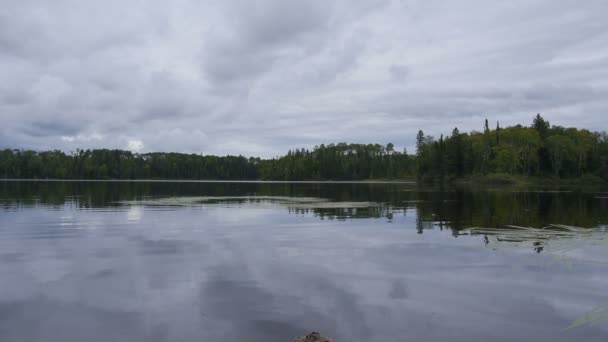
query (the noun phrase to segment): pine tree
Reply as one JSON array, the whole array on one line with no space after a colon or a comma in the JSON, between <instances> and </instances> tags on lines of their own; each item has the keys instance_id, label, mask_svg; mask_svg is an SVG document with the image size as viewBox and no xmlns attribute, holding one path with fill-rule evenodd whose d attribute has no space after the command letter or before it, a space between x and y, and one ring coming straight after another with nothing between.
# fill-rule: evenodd
<instances>
[{"instance_id":1,"label":"pine tree","mask_svg":"<svg viewBox=\"0 0 608 342\"><path fill-rule=\"evenodd\" d=\"M422 150L424 146L425 141L424 143L425 138L424 134L422 130L419 130L416 140L416 155L420 157L422 153Z\"/></svg>"},{"instance_id":2,"label":"pine tree","mask_svg":"<svg viewBox=\"0 0 608 342\"><path fill-rule=\"evenodd\" d=\"M497 121L496 132L496 144L499 145L500 145L500 128L499 121Z\"/></svg>"},{"instance_id":3,"label":"pine tree","mask_svg":"<svg viewBox=\"0 0 608 342\"><path fill-rule=\"evenodd\" d=\"M547 137L550 126L550 123L547 121L538 113L534 119L533 121L532 128L536 129L541 137L544 141Z\"/></svg>"}]
</instances>

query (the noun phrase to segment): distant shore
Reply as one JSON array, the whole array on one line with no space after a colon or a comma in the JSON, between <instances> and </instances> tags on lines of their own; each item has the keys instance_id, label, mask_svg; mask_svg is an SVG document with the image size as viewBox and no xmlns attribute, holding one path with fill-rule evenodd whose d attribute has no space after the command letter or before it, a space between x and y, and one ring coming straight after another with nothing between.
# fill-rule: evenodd
<instances>
[{"instance_id":1,"label":"distant shore","mask_svg":"<svg viewBox=\"0 0 608 342\"><path fill-rule=\"evenodd\" d=\"M581 177L571 178L560 178L548 176L547 177L514 175L504 174L490 174L488 175L477 175L469 177L452 180L450 183L457 185L478 185L485 186L489 185L498 186L597 186L608 185L608 182L599 177L591 175L586 175Z\"/></svg>"},{"instance_id":2,"label":"distant shore","mask_svg":"<svg viewBox=\"0 0 608 342\"><path fill-rule=\"evenodd\" d=\"M136 182L179 183L259 183L298 184L314 184L318 183L335 184L417 184L417 182L413 180L338 180L295 180L291 181L275 180L212 180L170 179L33 179L29 178L23 179L18 179L8 178L6 179L0 179L0 181L5 181L16 182L20 181L27 182Z\"/></svg>"},{"instance_id":3,"label":"distant shore","mask_svg":"<svg viewBox=\"0 0 608 342\"><path fill-rule=\"evenodd\" d=\"M422 185L438 185L437 182L421 182L411 179L381 179L359 180L241 180L235 179L231 180L203 179L199 180L193 179L50 179L20 178L0 178L0 182L82 182L101 183L105 182L124 183L215 183L270 184L399 184ZM608 186L608 182L598 177L590 175L576 178L562 178L550 177L526 176L502 174L491 174L487 175L478 175L462 178L447 180L443 183L444 185L461 187L462 186L478 186L485 187L489 186L512 187L542 186L553 187L567 186L574 187L599 186Z\"/></svg>"}]
</instances>

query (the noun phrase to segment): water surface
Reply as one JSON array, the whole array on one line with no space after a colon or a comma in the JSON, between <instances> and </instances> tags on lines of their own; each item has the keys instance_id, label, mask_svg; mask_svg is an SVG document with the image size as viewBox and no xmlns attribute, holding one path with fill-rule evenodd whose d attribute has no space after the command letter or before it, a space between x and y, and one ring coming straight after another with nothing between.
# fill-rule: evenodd
<instances>
[{"instance_id":1,"label":"water surface","mask_svg":"<svg viewBox=\"0 0 608 342\"><path fill-rule=\"evenodd\" d=\"M411 184L302 183L0 182L0 341L215 341L288 341L314 329L341 341L606 341L608 310L608 193L597 190L424 189Z\"/></svg>"}]
</instances>

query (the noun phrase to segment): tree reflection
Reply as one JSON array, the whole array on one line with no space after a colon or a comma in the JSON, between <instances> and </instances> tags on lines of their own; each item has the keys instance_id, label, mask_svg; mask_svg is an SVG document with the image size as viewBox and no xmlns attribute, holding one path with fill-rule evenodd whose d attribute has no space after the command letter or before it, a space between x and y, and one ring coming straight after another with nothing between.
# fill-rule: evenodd
<instances>
[{"instance_id":1,"label":"tree reflection","mask_svg":"<svg viewBox=\"0 0 608 342\"><path fill-rule=\"evenodd\" d=\"M415 229L419 235L430 229L449 229L455 237L465 233L472 227L500 230L510 226L529 227L545 227L555 224L586 228L591 228L608 223L608 202L595 192L576 190L558 192L534 190L453 188L449 189L421 188L411 184L377 183L254 183L178 182L57 182L32 181L20 182L4 181L0 183L0 208L12 208L41 205L59 206L68 204L81 208L95 208L121 205L121 201L134 201L148 198L192 196L223 197L247 197L247 201L256 202L256 196L295 198L307 197L327 200L335 205L303 206L282 204L291 215L311 215L320 219L339 220L384 218L392 223L396 221L396 214L405 214L410 209L415 215ZM545 247L542 241L536 241L533 247L536 252L541 253ZM483 240L486 245L491 243L489 236L484 234Z\"/></svg>"}]
</instances>

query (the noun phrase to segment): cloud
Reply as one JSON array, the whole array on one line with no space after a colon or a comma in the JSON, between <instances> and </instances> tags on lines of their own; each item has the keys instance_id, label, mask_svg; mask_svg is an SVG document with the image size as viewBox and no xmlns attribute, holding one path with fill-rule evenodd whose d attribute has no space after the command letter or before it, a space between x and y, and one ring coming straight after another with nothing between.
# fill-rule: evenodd
<instances>
[{"instance_id":1,"label":"cloud","mask_svg":"<svg viewBox=\"0 0 608 342\"><path fill-rule=\"evenodd\" d=\"M293 58L304 50L323 41L319 34L323 32L328 23L330 12L330 8L327 2L316 0L300 2L287 2L279 0L266 0L257 2L231 2L221 12L220 29L213 30L206 45L206 53L203 68L206 75L216 82L233 82L241 80L250 80L254 77L272 69L274 63L280 60Z\"/></svg>"},{"instance_id":2,"label":"cloud","mask_svg":"<svg viewBox=\"0 0 608 342\"><path fill-rule=\"evenodd\" d=\"M140 152L144 147L144 145L142 141L140 140L129 140L127 146L127 150L129 150L135 152Z\"/></svg>"},{"instance_id":3,"label":"cloud","mask_svg":"<svg viewBox=\"0 0 608 342\"><path fill-rule=\"evenodd\" d=\"M402 81L406 79L409 73L409 70L407 66L403 65L391 65L389 68L389 72L392 78L396 80L397 81Z\"/></svg>"},{"instance_id":4,"label":"cloud","mask_svg":"<svg viewBox=\"0 0 608 342\"><path fill-rule=\"evenodd\" d=\"M71 143L74 142L86 142L98 140L102 140L103 138L104 137L96 133L93 133L89 135L79 134L75 136L61 136L61 140L67 142Z\"/></svg>"},{"instance_id":5,"label":"cloud","mask_svg":"<svg viewBox=\"0 0 608 342\"><path fill-rule=\"evenodd\" d=\"M404 146L411 148L418 128L433 135L450 132L455 125L462 131L481 128L485 118L505 124L528 124L534 114L541 112L551 123L596 129L605 125L604 113L608 105L608 84L604 77L608 67L608 24L604 19L608 4L599 0L584 3L522 0L498 4L472 0L451 3L410 0L319 1L233 0L217 3L190 1L132 3L61 0L50 3L33 0L6 3L0 10L0 115L0 148L64 149L129 147L129 141L141 141L141 151L167 151L274 156L293 148L337 141L395 143L398 149Z\"/></svg>"}]
</instances>

